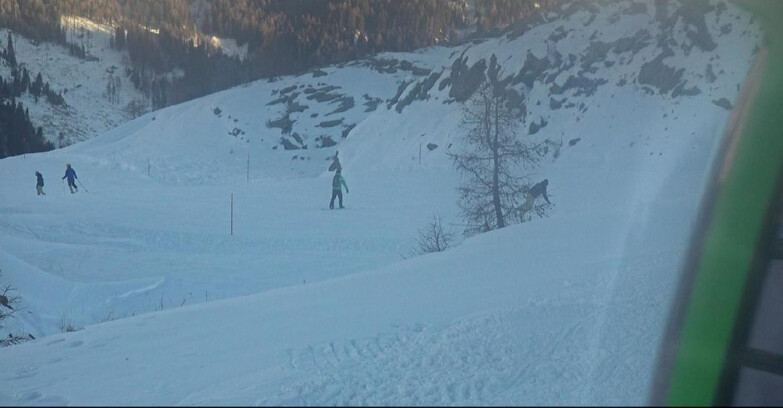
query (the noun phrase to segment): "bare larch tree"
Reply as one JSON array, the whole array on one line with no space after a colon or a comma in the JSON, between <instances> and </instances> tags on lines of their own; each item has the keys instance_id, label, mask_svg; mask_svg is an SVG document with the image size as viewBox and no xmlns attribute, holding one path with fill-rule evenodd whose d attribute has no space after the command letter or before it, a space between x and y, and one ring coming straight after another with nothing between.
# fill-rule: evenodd
<instances>
[{"instance_id":1,"label":"bare larch tree","mask_svg":"<svg viewBox=\"0 0 783 408\"><path fill-rule=\"evenodd\" d=\"M462 183L458 189L460 197L459 204L465 215L467 224L465 234L470 235L506 227L509 221L515 219L514 215L519 214L524 193L528 187L526 180L530 176L524 172L537 166L548 150L545 143L524 142L518 131L524 114L508 108L502 87L495 81L485 81L463 107L463 116L461 127L465 132L466 143L462 152L448 153L454 165L462 177Z\"/></svg>"}]
</instances>

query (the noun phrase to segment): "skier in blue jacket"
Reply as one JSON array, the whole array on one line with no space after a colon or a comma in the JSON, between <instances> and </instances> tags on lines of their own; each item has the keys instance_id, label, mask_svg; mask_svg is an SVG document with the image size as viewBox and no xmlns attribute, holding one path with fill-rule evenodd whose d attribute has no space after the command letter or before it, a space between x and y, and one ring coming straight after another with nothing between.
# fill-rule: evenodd
<instances>
[{"instance_id":1,"label":"skier in blue jacket","mask_svg":"<svg viewBox=\"0 0 783 408\"><path fill-rule=\"evenodd\" d=\"M78 188L75 183L75 179L77 179L76 173L73 169L70 164L67 164L67 168L66 169L65 174L62 178L62 179L66 179L67 177L69 190L72 193L78 192Z\"/></svg>"}]
</instances>

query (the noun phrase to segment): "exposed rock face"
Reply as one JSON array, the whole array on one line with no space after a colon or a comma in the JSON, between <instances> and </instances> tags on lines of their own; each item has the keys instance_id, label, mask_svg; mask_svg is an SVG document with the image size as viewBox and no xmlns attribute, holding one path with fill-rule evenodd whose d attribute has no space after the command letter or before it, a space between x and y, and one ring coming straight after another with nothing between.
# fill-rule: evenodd
<instances>
[{"instance_id":1,"label":"exposed rock face","mask_svg":"<svg viewBox=\"0 0 783 408\"><path fill-rule=\"evenodd\" d=\"M482 59L478 61L468 68L466 64L467 58L456 60L452 68L450 79L451 87L449 96L459 102L463 102L469 99L485 80L485 71L487 67L486 61Z\"/></svg>"},{"instance_id":2,"label":"exposed rock face","mask_svg":"<svg viewBox=\"0 0 783 408\"><path fill-rule=\"evenodd\" d=\"M712 103L729 111L733 109L733 107L729 100L726 98L722 98L718 100L713 100Z\"/></svg>"},{"instance_id":3,"label":"exposed rock face","mask_svg":"<svg viewBox=\"0 0 783 408\"><path fill-rule=\"evenodd\" d=\"M712 37L706 24L705 17L706 13L713 10L714 6L705 1L684 1L676 14L682 18L684 23L695 27L695 30L690 29L686 31L687 37L691 40L694 45L704 51L713 51L717 46Z\"/></svg>"},{"instance_id":4,"label":"exposed rock face","mask_svg":"<svg viewBox=\"0 0 783 408\"><path fill-rule=\"evenodd\" d=\"M573 116L578 122L589 109L606 109L589 97L599 93L613 99L620 86L622 96L611 103L627 101L627 92L637 92L639 97L695 98L731 110L732 90L722 85L722 77L734 68L721 58L716 41L738 37L748 20L725 0L631 0L627 1L563 2L556 12L535 16L517 23L504 32L486 32L472 36L463 43L448 45L442 61L410 54L386 54L342 65L353 69L365 67L370 74L389 81L382 86L350 91L329 84L328 80L341 72L315 70L301 75L305 84L291 85L289 81L273 92L266 105L274 106L273 119L266 126L280 129L286 149L304 149L307 143L320 148L338 145L363 118L383 104L393 113L407 114L420 103L460 104L468 101L484 83L488 83L503 97L506 106L523 121L526 133L540 137L563 137L573 147L581 139L559 134L558 118ZM606 25L621 24L623 29L605 30ZM324 82L310 78L310 73L325 77ZM518 40L510 49L503 49L504 44ZM435 143L427 143L428 150L438 149ZM292 131L299 131L301 141L293 137ZM540 24L547 24L544 30L537 29ZM748 27L741 35L753 31Z\"/></svg>"},{"instance_id":5,"label":"exposed rock face","mask_svg":"<svg viewBox=\"0 0 783 408\"><path fill-rule=\"evenodd\" d=\"M670 49L666 49L654 59L642 65L641 69L638 75L638 82L658 89L660 93L667 93L679 84L682 79L684 68L677 69L669 66L663 63L663 59L674 54Z\"/></svg>"},{"instance_id":6,"label":"exposed rock face","mask_svg":"<svg viewBox=\"0 0 783 408\"><path fill-rule=\"evenodd\" d=\"M547 126L548 122L542 117L541 117L539 122L532 122L529 127L529 134L532 135L536 134L541 129Z\"/></svg>"},{"instance_id":7,"label":"exposed rock face","mask_svg":"<svg viewBox=\"0 0 783 408\"><path fill-rule=\"evenodd\" d=\"M532 88L536 80L545 72L549 65L548 59L545 57L539 59L529 51L527 53L525 62L522 68L516 76L513 82L515 84L522 82L529 88Z\"/></svg>"}]
</instances>

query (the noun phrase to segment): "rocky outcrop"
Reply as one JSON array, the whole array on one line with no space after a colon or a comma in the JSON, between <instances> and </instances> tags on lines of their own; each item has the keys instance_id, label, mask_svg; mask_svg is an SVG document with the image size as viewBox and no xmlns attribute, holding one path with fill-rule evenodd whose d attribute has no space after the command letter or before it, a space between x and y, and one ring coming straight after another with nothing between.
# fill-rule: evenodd
<instances>
[{"instance_id":1,"label":"rocky outcrop","mask_svg":"<svg viewBox=\"0 0 783 408\"><path fill-rule=\"evenodd\" d=\"M643 64L638 75L638 81L640 84L647 85L658 89L660 93L664 94L669 92L677 86L681 82L684 68L678 69L667 65L663 63L663 59L674 54L670 49L666 49L653 60Z\"/></svg>"}]
</instances>

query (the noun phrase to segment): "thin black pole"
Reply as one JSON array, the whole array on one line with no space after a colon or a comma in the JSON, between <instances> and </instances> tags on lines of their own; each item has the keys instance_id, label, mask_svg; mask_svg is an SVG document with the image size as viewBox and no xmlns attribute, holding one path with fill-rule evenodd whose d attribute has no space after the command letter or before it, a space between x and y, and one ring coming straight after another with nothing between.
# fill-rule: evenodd
<instances>
[{"instance_id":1,"label":"thin black pole","mask_svg":"<svg viewBox=\"0 0 783 408\"><path fill-rule=\"evenodd\" d=\"M231 218L230 229L230 233L233 237L233 191L231 194Z\"/></svg>"},{"instance_id":2,"label":"thin black pole","mask_svg":"<svg viewBox=\"0 0 783 408\"><path fill-rule=\"evenodd\" d=\"M249 185L249 171L250 159L249 154L248 152L247 163L247 182Z\"/></svg>"}]
</instances>

